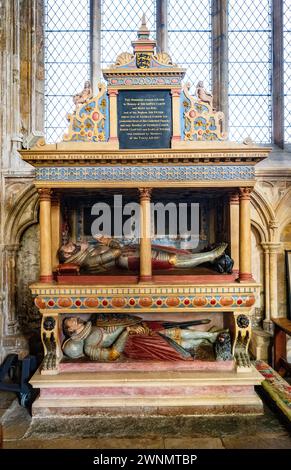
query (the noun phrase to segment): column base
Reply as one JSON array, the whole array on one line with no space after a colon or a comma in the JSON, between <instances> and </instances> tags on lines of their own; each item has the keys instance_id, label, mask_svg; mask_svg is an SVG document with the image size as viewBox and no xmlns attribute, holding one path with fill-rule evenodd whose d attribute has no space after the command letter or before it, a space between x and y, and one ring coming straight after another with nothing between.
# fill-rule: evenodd
<instances>
[{"instance_id":1,"label":"column base","mask_svg":"<svg viewBox=\"0 0 291 470\"><path fill-rule=\"evenodd\" d=\"M152 275L140 275L139 280L140 283L152 283Z\"/></svg>"},{"instance_id":2,"label":"column base","mask_svg":"<svg viewBox=\"0 0 291 470\"><path fill-rule=\"evenodd\" d=\"M181 136L172 136L171 143L177 142L181 142Z\"/></svg>"},{"instance_id":3,"label":"column base","mask_svg":"<svg viewBox=\"0 0 291 470\"><path fill-rule=\"evenodd\" d=\"M271 334L272 335L274 335L274 323L270 320L265 319L264 321L263 319L263 330Z\"/></svg>"},{"instance_id":4,"label":"column base","mask_svg":"<svg viewBox=\"0 0 291 470\"><path fill-rule=\"evenodd\" d=\"M251 273L239 273L238 283L239 282L245 282L252 281L254 280Z\"/></svg>"},{"instance_id":5,"label":"column base","mask_svg":"<svg viewBox=\"0 0 291 470\"><path fill-rule=\"evenodd\" d=\"M41 275L39 279L39 281L45 283L52 282L53 280L53 275L46 275L48 276Z\"/></svg>"}]
</instances>

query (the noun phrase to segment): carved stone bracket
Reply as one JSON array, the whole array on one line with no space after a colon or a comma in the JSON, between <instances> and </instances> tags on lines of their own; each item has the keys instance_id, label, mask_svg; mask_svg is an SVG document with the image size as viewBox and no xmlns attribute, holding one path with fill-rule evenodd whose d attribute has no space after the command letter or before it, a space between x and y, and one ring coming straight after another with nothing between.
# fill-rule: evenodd
<instances>
[{"instance_id":1,"label":"carved stone bracket","mask_svg":"<svg viewBox=\"0 0 291 470\"><path fill-rule=\"evenodd\" d=\"M251 337L251 332L252 328L251 323L251 318L244 313L234 313L234 326L233 351L233 355L236 360L238 370L242 370L250 368L251 364L248 352L249 345Z\"/></svg>"},{"instance_id":2,"label":"carved stone bracket","mask_svg":"<svg viewBox=\"0 0 291 470\"><path fill-rule=\"evenodd\" d=\"M41 373L44 375L52 375L58 373L58 365L61 359L62 355L59 337L59 333L58 316L48 315L43 315L41 329L41 337L44 350L44 356Z\"/></svg>"}]
</instances>

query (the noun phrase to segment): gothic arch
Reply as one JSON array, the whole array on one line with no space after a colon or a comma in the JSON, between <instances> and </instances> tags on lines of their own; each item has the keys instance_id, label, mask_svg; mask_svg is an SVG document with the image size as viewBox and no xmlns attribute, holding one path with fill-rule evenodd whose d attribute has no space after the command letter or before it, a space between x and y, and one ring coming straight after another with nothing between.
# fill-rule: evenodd
<instances>
[{"instance_id":1,"label":"gothic arch","mask_svg":"<svg viewBox=\"0 0 291 470\"><path fill-rule=\"evenodd\" d=\"M24 189L21 188L25 185L18 186L18 191L15 193L17 183L12 183L7 189L6 205L7 209L7 215L4 227L4 244L9 245L18 245L23 232L31 225L37 223L38 219L38 211L39 201L37 191L33 183L26 185Z\"/></svg>"},{"instance_id":2,"label":"gothic arch","mask_svg":"<svg viewBox=\"0 0 291 470\"><path fill-rule=\"evenodd\" d=\"M251 219L251 223L257 229L259 233L261 238L261 242L267 242L273 240L272 231L270 227L270 223L275 223L276 219L275 213L272 207L258 190L254 189L251 195L252 206L255 211Z\"/></svg>"},{"instance_id":3,"label":"gothic arch","mask_svg":"<svg viewBox=\"0 0 291 470\"><path fill-rule=\"evenodd\" d=\"M261 243L267 242L266 235L267 234L263 227L256 221L252 219L251 222L252 229L254 229L257 233L259 236Z\"/></svg>"},{"instance_id":4,"label":"gothic arch","mask_svg":"<svg viewBox=\"0 0 291 470\"><path fill-rule=\"evenodd\" d=\"M279 203L277 210L277 217L279 226L278 227L278 241L279 241L283 230L291 221L290 206L291 208L291 187L290 187L283 196Z\"/></svg>"}]
</instances>

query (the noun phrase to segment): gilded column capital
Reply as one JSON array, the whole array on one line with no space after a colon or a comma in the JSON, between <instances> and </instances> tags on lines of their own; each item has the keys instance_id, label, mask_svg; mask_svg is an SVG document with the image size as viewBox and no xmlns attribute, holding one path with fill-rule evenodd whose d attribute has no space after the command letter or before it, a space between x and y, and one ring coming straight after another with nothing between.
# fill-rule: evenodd
<instances>
[{"instance_id":1,"label":"gilded column capital","mask_svg":"<svg viewBox=\"0 0 291 470\"><path fill-rule=\"evenodd\" d=\"M60 193L57 191L53 190L51 193L51 200L52 204L56 205L60 204Z\"/></svg>"},{"instance_id":2,"label":"gilded column capital","mask_svg":"<svg viewBox=\"0 0 291 470\"><path fill-rule=\"evenodd\" d=\"M39 195L40 201L51 201L52 193L51 189L47 188L41 188L37 190Z\"/></svg>"},{"instance_id":3,"label":"gilded column capital","mask_svg":"<svg viewBox=\"0 0 291 470\"><path fill-rule=\"evenodd\" d=\"M139 188L140 201L145 200L150 201L152 192L152 188Z\"/></svg>"},{"instance_id":4,"label":"gilded column capital","mask_svg":"<svg viewBox=\"0 0 291 470\"><path fill-rule=\"evenodd\" d=\"M174 97L180 97L181 93L181 89L179 88L175 88L171 89L171 95Z\"/></svg>"},{"instance_id":5,"label":"gilded column capital","mask_svg":"<svg viewBox=\"0 0 291 470\"><path fill-rule=\"evenodd\" d=\"M229 203L232 205L239 205L239 193L238 191L234 191L229 194Z\"/></svg>"},{"instance_id":6,"label":"gilded column capital","mask_svg":"<svg viewBox=\"0 0 291 470\"><path fill-rule=\"evenodd\" d=\"M243 188L239 188L239 196L241 200L250 200L251 196L252 188L250 187L241 187Z\"/></svg>"},{"instance_id":7,"label":"gilded column capital","mask_svg":"<svg viewBox=\"0 0 291 470\"><path fill-rule=\"evenodd\" d=\"M110 89L110 88L106 91L108 91L108 95L111 97L112 96L117 96L118 94L118 90L116 89Z\"/></svg>"}]
</instances>

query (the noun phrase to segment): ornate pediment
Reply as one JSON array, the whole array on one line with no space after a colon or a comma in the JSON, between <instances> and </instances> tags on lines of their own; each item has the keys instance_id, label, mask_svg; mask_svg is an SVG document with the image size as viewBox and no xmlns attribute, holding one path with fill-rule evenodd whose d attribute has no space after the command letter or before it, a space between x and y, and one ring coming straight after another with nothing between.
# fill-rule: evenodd
<instances>
[{"instance_id":1,"label":"ornate pediment","mask_svg":"<svg viewBox=\"0 0 291 470\"><path fill-rule=\"evenodd\" d=\"M76 109L67 115L69 126L63 137L63 142L97 143L104 148L113 149L129 149L184 148L185 144L190 145L200 141L222 141L226 139L224 124L224 113L214 110L212 94L205 89L203 82L199 81L196 87L196 96L190 95L190 86L182 83L186 70L173 63L172 59L168 52L156 52L156 41L150 38L150 34L143 16L141 25L137 33L137 39L132 42L133 51L120 53L113 64L102 71L106 83L98 84L98 93L94 97L90 81L86 81L83 90L72 97Z\"/></svg>"}]
</instances>

